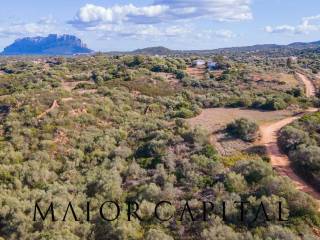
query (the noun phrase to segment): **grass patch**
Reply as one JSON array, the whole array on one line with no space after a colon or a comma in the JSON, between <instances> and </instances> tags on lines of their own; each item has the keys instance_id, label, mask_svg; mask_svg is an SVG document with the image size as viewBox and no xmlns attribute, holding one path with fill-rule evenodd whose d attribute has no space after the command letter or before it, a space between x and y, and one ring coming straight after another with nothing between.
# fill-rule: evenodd
<instances>
[{"instance_id":1,"label":"grass patch","mask_svg":"<svg viewBox=\"0 0 320 240\"><path fill-rule=\"evenodd\" d=\"M256 154L241 153L239 152L232 155L226 156L221 156L221 162L227 167L231 167L235 165L238 161L253 160L261 160L260 156Z\"/></svg>"}]
</instances>

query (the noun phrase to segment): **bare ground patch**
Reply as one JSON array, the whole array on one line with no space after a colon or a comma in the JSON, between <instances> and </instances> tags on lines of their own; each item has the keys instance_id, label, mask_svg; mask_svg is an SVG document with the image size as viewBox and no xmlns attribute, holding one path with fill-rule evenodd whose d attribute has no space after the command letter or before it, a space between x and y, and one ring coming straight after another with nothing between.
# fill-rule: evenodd
<instances>
[{"instance_id":1,"label":"bare ground patch","mask_svg":"<svg viewBox=\"0 0 320 240\"><path fill-rule=\"evenodd\" d=\"M201 67L187 67L186 71L188 75L197 79L204 79L204 76L206 68L205 66Z\"/></svg>"},{"instance_id":2,"label":"bare ground patch","mask_svg":"<svg viewBox=\"0 0 320 240\"><path fill-rule=\"evenodd\" d=\"M78 92L80 94L93 94L97 92L97 89L79 89Z\"/></svg>"},{"instance_id":3,"label":"bare ground patch","mask_svg":"<svg viewBox=\"0 0 320 240\"><path fill-rule=\"evenodd\" d=\"M257 82L261 81L270 82L275 82L282 83L288 86L293 87L299 85L299 81L295 76L294 74L284 73L268 72L264 73L260 73L256 72L251 74L251 78L252 80Z\"/></svg>"}]
</instances>

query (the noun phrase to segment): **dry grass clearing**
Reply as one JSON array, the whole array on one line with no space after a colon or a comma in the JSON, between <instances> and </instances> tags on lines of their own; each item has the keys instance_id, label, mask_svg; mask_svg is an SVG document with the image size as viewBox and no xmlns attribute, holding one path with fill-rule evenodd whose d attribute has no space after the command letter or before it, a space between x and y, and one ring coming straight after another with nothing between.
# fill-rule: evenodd
<instances>
[{"instance_id":1,"label":"dry grass clearing","mask_svg":"<svg viewBox=\"0 0 320 240\"><path fill-rule=\"evenodd\" d=\"M253 73L251 76L253 81L262 81L260 80L267 81L273 81L282 82L291 87L293 87L299 85L300 83L293 74L284 73L268 72L266 73Z\"/></svg>"},{"instance_id":2,"label":"dry grass clearing","mask_svg":"<svg viewBox=\"0 0 320 240\"><path fill-rule=\"evenodd\" d=\"M201 114L194 118L188 120L189 124L194 127L198 125L202 126L211 131L217 130L229 123L235 119L240 118L246 118L256 122L260 125L266 123L276 121L292 115L294 113L288 110L276 111L265 111L253 110L237 108L213 108L209 109L204 109Z\"/></svg>"},{"instance_id":3,"label":"dry grass clearing","mask_svg":"<svg viewBox=\"0 0 320 240\"><path fill-rule=\"evenodd\" d=\"M197 126L205 128L211 135L210 141L214 145L221 155L230 155L240 151L244 151L254 146L254 144L245 142L241 140L232 138L225 134L223 131L226 125L234 120L238 118L246 118L256 122L257 124L262 125L268 123L274 122L293 115L293 112L288 110L276 111L263 111L243 109L238 108L234 109L228 108L215 108L211 109L204 109L201 114L194 118L188 120L189 125L193 128L197 127Z\"/></svg>"},{"instance_id":4,"label":"dry grass clearing","mask_svg":"<svg viewBox=\"0 0 320 240\"><path fill-rule=\"evenodd\" d=\"M197 79L201 79L200 80L204 78L204 76L206 68L205 66L201 67L187 67L186 71L188 75Z\"/></svg>"}]
</instances>

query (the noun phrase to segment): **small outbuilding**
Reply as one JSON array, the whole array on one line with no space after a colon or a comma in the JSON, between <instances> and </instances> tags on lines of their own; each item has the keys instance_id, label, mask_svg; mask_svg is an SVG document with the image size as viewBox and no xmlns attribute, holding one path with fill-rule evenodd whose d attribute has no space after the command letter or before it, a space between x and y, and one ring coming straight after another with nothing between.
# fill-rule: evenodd
<instances>
[{"instance_id":1,"label":"small outbuilding","mask_svg":"<svg viewBox=\"0 0 320 240\"><path fill-rule=\"evenodd\" d=\"M197 59L198 60L194 60L192 63L192 66L195 67L200 67L205 65L206 63L206 61L205 60Z\"/></svg>"},{"instance_id":2,"label":"small outbuilding","mask_svg":"<svg viewBox=\"0 0 320 240\"><path fill-rule=\"evenodd\" d=\"M219 69L219 64L216 62L212 61L208 61L207 63L207 67L209 71L213 71Z\"/></svg>"}]
</instances>

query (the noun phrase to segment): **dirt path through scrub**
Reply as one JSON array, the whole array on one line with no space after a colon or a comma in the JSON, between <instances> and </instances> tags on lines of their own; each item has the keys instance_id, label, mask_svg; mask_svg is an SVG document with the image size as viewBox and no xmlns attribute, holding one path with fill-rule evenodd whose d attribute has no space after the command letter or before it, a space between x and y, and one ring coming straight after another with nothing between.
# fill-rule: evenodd
<instances>
[{"instance_id":1,"label":"dirt path through scrub","mask_svg":"<svg viewBox=\"0 0 320 240\"><path fill-rule=\"evenodd\" d=\"M314 188L295 173L291 165L291 163L287 155L281 153L278 144L278 134L281 129L287 125L293 122L303 116L303 114L291 117L289 117L271 124L263 125L260 127L261 139L259 143L265 146L268 154L271 160L271 164L273 167L280 175L289 177L295 184L297 189L302 191L312 196L316 199L320 201L320 193L314 189ZM297 73L298 77L302 80L306 88L306 96L311 97L315 96L316 91L313 83L303 74ZM318 109L310 108L305 113L318 111Z\"/></svg>"},{"instance_id":2,"label":"dirt path through scrub","mask_svg":"<svg viewBox=\"0 0 320 240\"><path fill-rule=\"evenodd\" d=\"M59 107L58 101L56 100L54 100L52 104L49 109L48 109L39 115L38 114L37 119L41 119L42 118L49 113L55 109ZM62 102L66 102L74 99L71 97L68 98L62 98L61 100Z\"/></svg>"},{"instance_id":3,"label":"dirt path through scrub","mask_svg":"<svg viewBox=\"0 0 320 240\"><path fill-rule=\"evenodd\" d=\"M219 150L225 148L220 143L216 141L216 136L214 132L233 120L237 118L244 117L254 121L260 124L261 138L257 143L257 145L264 145L271 160L271 163L273 167L280 175L289 177L294 183L299 190L309 194L319 201L320 205L320 193L315 190L311 185L306 182L294 172L290 163L291 163L286 155L281 153L277 143L278 133L282 128L303 116L305 113L318 111L319 109L311 108L298 115L294 116L288 112L283 111L265 112L252 110L217 108L212 109L204 109L201 114L194 118L187 120L191 127L201 126L207 129L211 134L210 141ZM315 88L312 82L305 76L303 74L297 73L298 76L304 84L306 88L306 94L309 98L315 96Z\"/></svg>"},{"instance_id":4,"label":"dirt path through scrub","mask_svg":"<svg viewBox=\"0 0 320 240\"><path fill-rule=\"evenodd\" d=\"M298 115L300 116L289 117L274 123L266 125L262 125L260 128L261 136L260 144L265 146L268 154L271 160L271 164L273 167L280 175L289 177L295 184L297 189L309 194L315 198L315 199L320 200L320 193L315 190L312 186L307 183L299 176L294 172L291 165L287 155L281 153L281 151L278 146L277 140L279 131L287 125L300 118L303 115ZM315 112L319 110L311 108L306 112Z\"/></svg>"},{"instance_id":5,"label":"dirt path through scrub","mask_svg":"<svg viewBox=\"0 0 320 240\"><path fill-rule=\"evenodd\" d=\"M306 90L306 96L309 97L314 97L316 93L316 89L313 83L304 75L300 73L296 73L297 75L301 80L305 86Z\"/></svg>"},{"instance_id":6,"label":"dirt path through scrub","mask_svg":"<svg viewBox=\"0 0 320 240\"><path fill-rule=\"evenodd\" d=\"M54 100L50 108L45 111L39 115L38 115L37 119L41 119L42 118L50 112L54 110L55 108L59 107L57 100Z\"/></svg>"}]
</instances>

